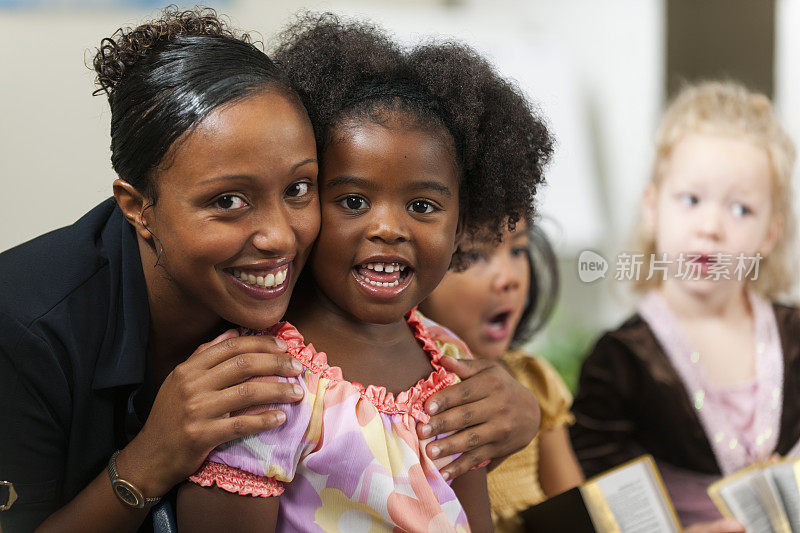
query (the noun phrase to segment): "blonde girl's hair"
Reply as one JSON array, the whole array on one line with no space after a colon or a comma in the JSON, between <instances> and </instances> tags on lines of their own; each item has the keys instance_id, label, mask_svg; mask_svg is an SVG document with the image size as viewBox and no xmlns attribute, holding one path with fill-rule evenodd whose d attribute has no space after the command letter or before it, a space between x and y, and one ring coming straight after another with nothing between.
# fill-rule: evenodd
<instances>
[{"instance_id":1,"label":"blonde girl's hair","mask_svg":"<svg viewBox=\"0 0 800 533\"><path fill-rule=\"evenodd\" d=\"M766 151L771 165L772 200L773 214L782 217L782 230L774 249L760 261L758 278L750 282L752 287L770 299L776 299L788 292L796 281L794 256L796 227L796 219L793 206L791 182L796 153L794 145L777 118L771 102L765 95L752 92L739 83L727 81L712 81L684 87L666 109L656 136L655 157L651 180L656 189L660 188L665 166L674 148L685 135L695 133L744 137ZM640 223L634 244L639 254L644 252L645 266L649 268L650 257L656 252L654 235ZM642 292L658 286L658 275L647 281L641 275L634 285L635 289Z\"/></svg>"}]
</instances>

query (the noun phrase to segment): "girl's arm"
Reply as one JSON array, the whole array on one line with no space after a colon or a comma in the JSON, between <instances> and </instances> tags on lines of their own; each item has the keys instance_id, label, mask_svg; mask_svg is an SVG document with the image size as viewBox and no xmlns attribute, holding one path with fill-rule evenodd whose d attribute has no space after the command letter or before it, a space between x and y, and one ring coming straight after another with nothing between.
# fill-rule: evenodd
<instances>
[{"instance_id":1,"label":"girl's arm","mask_svg":"<svg viewBox=\"0 0 800 533\"><path fill-rule=\"evenodd\" d=\"M533 394L506 371L499 362L486 360L457 360L451 357L442 357L441 362L444 367L458 375L463 381L434 394L425 402L426 409L432 416L428 424L417 426L418 435L423 438L454 431L454 434L428 444L426 450L430 458L459 454L463 454L444 468L442 472L446 479L452 479L469 472L472 467L491 461L491 467L496 466L504 457L525 447L535 436L539 428L540 414L538 403Z\"/></svg>"},{"instance_id":2,"label":"girl's arm","mask_svg":"<svg viewBox=\"0 0 800 533\"><path fill-rule=\"evenodd\" d=\"M177 524L179 532L204 532L247 533L255 531L266 533L274 533L276 525L279 507L279 497L250 497L228 492L216 487L205 487L192 483L185 483L179 488L177 503Z\"/></svg>"},{"instance_id":3,"label":"girl's arm","mask_svg":"<svg viewBox=\"0 0 800 533\"><path fill-rule=\"evenodd\" d=\"M117 464L119 475L140 488L146 497L162 496L196 470L210 451L221 443L277 426L285 420L282 412L270 411L256 415L227 416L231 412L256 404L292 402L300 398L287 383L241 383L250 377L260 375L296 375L301 370L293 365L294 359L282 353L286 346L278 346L272 337L238 337L232 329L210 343L200 346L189 359L175 368L162 384L144 428L118 455ZM122 504L113 493L108 475L103 471L70 502L53 514L39 527L38 531L136 531L147 515L147 510L133 510Z\"/></svg>"},{"instance_id":4,"label":"girl's arm","mask_svg":"<svg viewBox=\"0 0 800 533\"><path fill-rule=\"evenodd\" d=\"M585 474L590 477L641 455L644 451L637 443L634 436L637 430L637 422L634 412L641 402L642 369L635 363L635 357L628 346L607 335L600 339L582 366L577 393L572 408L576 422L569 430L573 449Z\"/></svg>"},{"instance_id":5,"label":"girl's arm","mask_svg":"<svg viewBox=\"0 0 800 533\"><path fill-rule=\"evenodd\" d=\"M494 531L490 509L485 468L471 470L453 480L451 487L454 491L466 513L471 531L477 533L490 532Z\"/></svg>"},{"instance_id":6,"label":"girl's arm","mask_svg":"<svg viewBox=\"0 0 800 533\"><path fill-rule=\"evenodd\" d=\"M581 484L584 477L571 445L566 427L562 426L539 433L539 456L538 460L539 482L545 494L549 498Z\"/></svg>"}]
</instances>

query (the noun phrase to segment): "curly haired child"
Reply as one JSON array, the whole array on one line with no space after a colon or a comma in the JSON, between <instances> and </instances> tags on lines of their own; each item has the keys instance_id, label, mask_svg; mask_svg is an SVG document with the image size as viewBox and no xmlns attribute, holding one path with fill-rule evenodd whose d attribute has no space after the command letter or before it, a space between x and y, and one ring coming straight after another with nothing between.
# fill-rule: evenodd
<instances>
[{"instance_id":1,"label":"curly haired child","mask_svg":"<svg viewBox=\"0 0 800 533\"><path fill-rule=\"evenodd\" d=\"M635 316L600 339L583 366L575 405L576 423L572 430L573 445L587 475L592 475L646 452L654 455L681 521L695 531L741 531L741 525L723 523L705 488L713 481L769 456L796 453L800 434L800 342L800 310L775 302L795 281L793 260L795 224L790 181L795 155L794 146L779 123L769 100L734 83L711 82L685 88L666 110L657 139L654 173L644 195L641 251L654 257L638 286L645 293ZM655 274L656 261L668 268Z\"/></svg>"},{"instance_id":2,"label":"curly haired child","mask_svg":"<svg viewBox=\"0 0 800 533\"><path fill-rule=\"evenodd\" d=\"M280 428L220 446L179 495L179 526L188 529L215 528L278 531L402 530L407 531L486 531L491 529L484 467L450 481L437 468L451 459L424 435L418 437L417 425L429 421L422 405L430 395L458 381L440 362L443 356L468 357L468 349L456 336L417 314L416 305L432 292L452 263L464 262L457 248L462 236L486 227L494 233L531 217L534 196L552 147L549 132L520 93L468 47L453 43L418 46L407 52L395 44L380 30L368 24L341 22L331 15L305 17L288 31L276 54L307 109L315 131L320 162L319 191L322 219L320 235L310 258L310 276L297 288L285 322L270 331L286 341L290 352L306 369L302 377L286 379L307 391L303 401L287 408L287 422Z\"/></svg>"}]
</instances>

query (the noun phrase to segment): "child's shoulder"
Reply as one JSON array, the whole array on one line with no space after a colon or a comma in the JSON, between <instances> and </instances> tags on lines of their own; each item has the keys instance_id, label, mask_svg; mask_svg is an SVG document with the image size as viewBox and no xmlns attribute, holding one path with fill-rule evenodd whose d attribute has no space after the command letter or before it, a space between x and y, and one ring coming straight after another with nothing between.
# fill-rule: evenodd
<instances>
[{"instance_id":1,"label":"child's shoulder","mask_svg":"<svg viewBox=\"0 0 800 533\"><path fill-rule=\"evenodd\" d=\"M666 356L653 331L645 319L638 313L634 313L615 329L603 332L595 343L584 364L584 365L613 366L621 365L626 366L651 367L655 365L661 366L666 363Z\"/></svg>"},{"instance_id":2,"label":"child's shoulder","mask_svg":"<svg viewBox=\"0 0 800 533\"><path fill-rule=\"evenodd\" d=\"M542 416L542 425L540 429L549 429L566 424L571 424L573 420L569 412L573 400L572 395L559 373L545 358L531 354L524 350L514 349L505 353L502 358L515 378L533 393L539 403Z\"/></svg>"},{"instance_id":3,"label":"child's shoulder","mask_svg":"<svg viewBox=\"0 0 800 533\"><path fill-rule=\"evenodd\" d=\"M240 334L244 336L259 335L269 335L283 340L287 344L286 352L299 362L314 375L318 377L323 377L337 381L343 381L341 369L328 365L327 354L323 351L317 351L313 344L306 344L304 337L295 326L286 321L278 323L266 330L254 330L240 327Z\"/></svg>"},{"instance_id":4,"label":"child's shoulder","mask_svg":"<svg viewBox=\"0 0 800 533\"><path fill-rule=\"evenodd\" d=\"M628 346L638 344L644 338L653 337L652 331L645 319L637 312L625 319L623 323L616 328L602 332L599 337L596 344L615 344Z\"/></svg>"},{"instance_id":5,"label":"child's shoulder","mask_svg":"<svg viewBox=\"0 0 800 533\"><path fill-rule=\"evenodd\" d=\"M778 327L782 332L800 334L800 308L793 306L774 302L773 307Z\"/></svg>"},{"instance_id":6,"label":"child's shoulder","mask_svg":"<svg viewBox=\"0 0 800 533\"><path fill-rule=\"evenodd\" d=\"M775 319L786 362L791 365L795 361L800 361L800 343L797 342L800 337L800 308L777 303L773 303L773 308L775 315Z\"/></svg>"},{"instance_id":7,"label":"child's shoulder","mask_svg":"<svg viewBox=\"0 0 800 533\"><path fill-rule=\"evenodd\" d=\"M423 339L427 338L431 340L442 354L457 359L474 359L467 345L454 333L444 326L434 321L422 314L419 310L415 308L408 314L408 323L415 331L415 335L419 338Z\"/></svg>"}]
</instances>

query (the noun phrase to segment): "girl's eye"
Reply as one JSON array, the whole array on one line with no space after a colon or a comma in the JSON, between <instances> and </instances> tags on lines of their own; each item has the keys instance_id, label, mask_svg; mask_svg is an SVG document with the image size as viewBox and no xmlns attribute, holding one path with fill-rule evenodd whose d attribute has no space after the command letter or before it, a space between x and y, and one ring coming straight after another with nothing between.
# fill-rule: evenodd
<instances>
[{"instance_id":1,"label":"girl's eye","mask_svg":"<svg viewBox=\"0 0 800 533\"><path fill-rule=\"evenodd\" d=\"M430 202L420 200L412 201L408 209L414 213L423 214L434 212L435 208Z\"/></svg>"},{"instance_id":2,"label":"girl's eye","mask_svg":"<svg viewBox=\"0 0 800 533\"><path fill-rule=\"evenodd\" d=\"M679 196L679 200L682 205L687 206L693 206L699 204L699 197L691 193L681 193Z\"/></svg>"},{"instance_id":3,"label":"girl's eye","mask_svg":"<svg viewBox=\"0 0 800 533\"><path fill-rule=\"evenodd\" d=\"M356 211L364 209L368 206L366 200L358 196L348 196L341 200L340 204L347 209Z\"/></svg>"},{"instance_id":4,"label":"girl's eye","mask_svg":"<svg viewBox=\"0 0 800 533\"><path fill-rule=\"evenodd\" d=\"M231 194L227 194L220 197L215 201L215 205L220 208L224 210L229 210L238 209L246 206L247 204L240 196Z\"/></svg>"},{"instance_id":5,"label":"girl's eye","mask_svg":"<svg viewBox=\"0 0 800 533\"><path fill-rule=\"evenodd\" d=\"M511 255L514 257L526 257L527 252L527 248L523 247L516 247L511 250Z\"/></svg>"},{"instance_id":6,"label":"girl's eye","mask_svg":"<svg viewBox=\"0 0 800 533\"><path fill-rule=\"evenodd\" d=\"M291 185L287 188L286 193L287 196L295 198L303 197L308 194L310 186L309 182L299 182Z\"/></svg>"},{"instance_id":7,"label":"girl's eye","mask_svg":"<svg viewBox=\"0 0 800 533\"><path fill-rule=\"evenodd\" d=\"M735 217L743 217L748 215L752 213L751 209L743 204L739 203L735 203L732 207L732 212Z\"/></svg>"}]
</instances>

